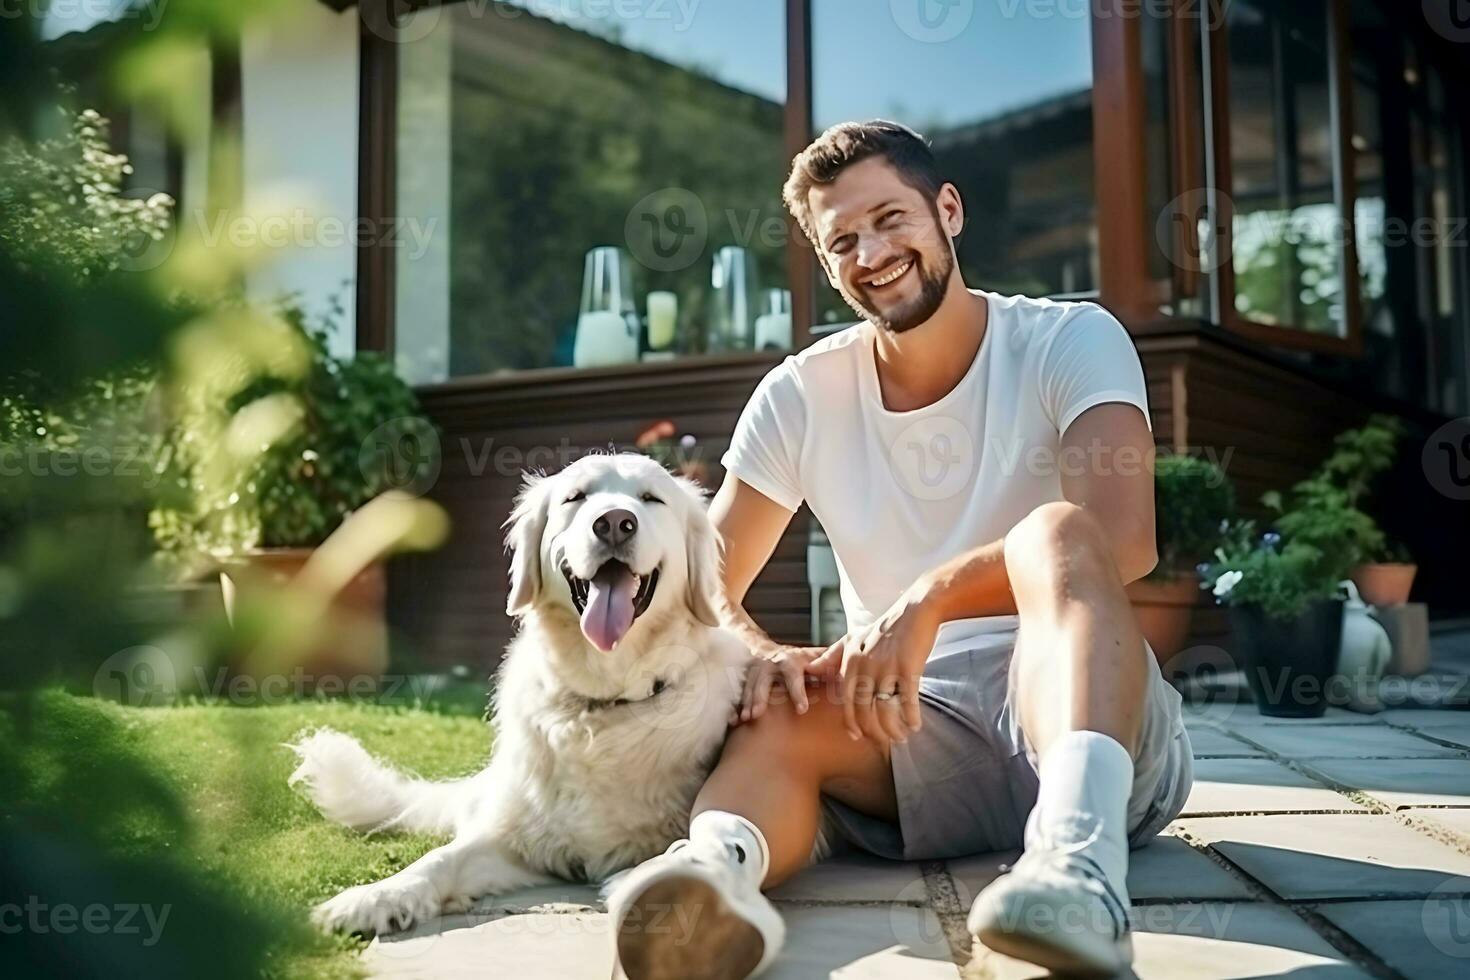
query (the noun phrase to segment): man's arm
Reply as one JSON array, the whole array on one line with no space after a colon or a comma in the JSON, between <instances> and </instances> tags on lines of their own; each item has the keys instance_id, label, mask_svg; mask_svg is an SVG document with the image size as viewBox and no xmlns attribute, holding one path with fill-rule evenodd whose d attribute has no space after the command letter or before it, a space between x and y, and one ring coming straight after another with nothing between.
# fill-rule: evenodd
<instances>
[{"instance_id":1,"label":"man's arm","mask_svg":"<svg viewBox=\"0 0 1470 980\"><path fill-rule=\"evenodd\" d=\"M808 668L817 674L841 673L844 713L851 738L868 734L901 742L921 725L917 682L941 624L956 619L1016 612L1005 562L1004 539L973 548L923 575L864 633L844 637ZM1058 461L1064 499L1091 512L1106 531L1120 576L1125 583L1142 577L1156 565L1152 461L1155 447L1141 410L1129 404L1107 403L1086 410L1064 432ZM901 714L874 711L873 693L896 678Z\"/></svg>"},{"instance_id":2,"label":"man's arm","mask_svg":"<svg viewBox=\"0 0 1470 980\"><path fill-rule=\"evenodd\" d=\"M1139 408L1128 404L1107 402L1082 413L1063 434L1058 462L1064 498L1093 514L1108 534L1120 576L1125 584L1143 577L1157 565L1154 523L1153 438ZM942 622L958 618L1015 613L1004 561L1004 539L972 549L931 571L917 587Z\"/></svg>"},{"instance_id":3,"label":"man's arm","mask_svg":"<svg viewBox=\"0 0 1470 980\"><path fill-rule=\"evenodd\" d=\"M723 627L740 638L756 656L764 657L779 646L751 618L743 608L743 601L751 584L768 561L794 513L748 485L732 474L727 474L709 507L709 516L715 531L721 562L721 587L716 603Z\"/></svg>"}]
</instances>

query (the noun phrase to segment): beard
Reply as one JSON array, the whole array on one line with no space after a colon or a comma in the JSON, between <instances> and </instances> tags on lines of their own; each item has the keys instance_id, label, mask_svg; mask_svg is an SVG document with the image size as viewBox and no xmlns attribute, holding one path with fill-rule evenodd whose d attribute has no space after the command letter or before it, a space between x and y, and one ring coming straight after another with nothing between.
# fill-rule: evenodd
<instances>
[{"instance_id":1,"label":"beard","mask_svg":"<svg viewBox=\"0 0 1470 980\"><path fill-rule=\"evenodd\" d=\"M854 295L846 289L842 290L842 297L856 313L879 328L894 333L903 333L926 322L936 313L943 301L955 264L952 253L945 252L939 260L935 268L931 269L916 252L909 256L913 263L915 272L920 278L919 294L914 298L896 303L885 309L880 309L867 295L867 290L861 290L861 295Z\"/></svg>"}]
</instances>

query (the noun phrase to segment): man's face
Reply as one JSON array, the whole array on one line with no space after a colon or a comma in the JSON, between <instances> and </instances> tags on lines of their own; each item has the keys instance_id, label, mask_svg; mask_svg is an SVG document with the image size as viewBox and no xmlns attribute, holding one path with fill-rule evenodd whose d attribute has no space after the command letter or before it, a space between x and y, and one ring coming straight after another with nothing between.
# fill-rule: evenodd
<instances>
[{"instance_id":1,"label":"man's face","mask_svg":"<svg viewBox=\"0 0 1470 980\"><path fill-rule=\"evenodd\" d=\"M895 334L914 328L931 318L941 305L955 266L950 237L964 222L957 192L946 184L937 202L904 182L893 168L881 158L870 158L848 167L830 184L814 186L809 195L813 225L818 237L818 249L831 282L858 315Z\"/></svg>"}]
</instances>

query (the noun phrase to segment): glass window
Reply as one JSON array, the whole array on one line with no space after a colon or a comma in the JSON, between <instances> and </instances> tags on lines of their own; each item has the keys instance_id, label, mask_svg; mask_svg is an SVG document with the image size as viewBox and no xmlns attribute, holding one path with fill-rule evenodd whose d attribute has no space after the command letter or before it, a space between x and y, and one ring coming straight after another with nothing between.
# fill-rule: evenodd
<instances>
[{"instance_id":1,"label":"glass window","mask_svg":"<svg viewBox=\"0 0 1470 980\"><path fill-rule=\"evenodd\" d=\"M787 230L779 198L788 160L782 139L786 95L785 0L723 0L698 4L461 3L419 10L405 27L399 53L398 213L403 224L397 256L395 344L399 368L414 381L549 366L597 366L692 353L790 345L791 321L786 265Z\"/></svg>"},{"instance_id":2,"label":"glass window","mask_svg":"<svg viewBox=\"0 0 1470 980\"><path fill-rule=\"evenodd\" d=\"M1235 206L1232 228L1236 311L1249 322L1341 337L1346 333L1342 283L1342 223L1334 194L1333 171L1334 141L1330 105L1330 75L1326 0L1306 0L1296 5L1266 4L1256 0L1235 0L1228 14L1230 142L1233 185L1230 190Z\"/></svg>"},{"instance_id":3,"label":"glass window","mask_svg":"<svg viewBox=\"0 0 1470 980\"><path fill-rule=\"evenodd\" d=\"M1352 9L1354 155L1357 195L1354 209L1365 354L1353 378L1391 395L1452 415L1465 410L1467 368L1463 304L1459 277L1464 258L1464 227L1452 216L1462 214L1455 147L1459 141L1452 117L1445 110L1440 72L1372 0L1355 0Z\"/></svg>"},{"instance_id":4,"label":"glass window","mask_svg":"<svg viewBox=\"0 0 1470 980\"><path fill-rule=\"evenodd\" d=\"M958 244L960 268L970 286L1036 295L1089 293L1097 288L1097 249L1093 171L1091 33L1089 4L1057 4L1043 17L1021 14L1001 3L895 3L890 0L812 0L813 122L817 132L840 121L887 117L911 126L931 139L941 165L960 191L966 207L967 227ZM824 281L818 291L819 319L834 323L854 318L850 310Z\"/></svg>"}]
</instances>

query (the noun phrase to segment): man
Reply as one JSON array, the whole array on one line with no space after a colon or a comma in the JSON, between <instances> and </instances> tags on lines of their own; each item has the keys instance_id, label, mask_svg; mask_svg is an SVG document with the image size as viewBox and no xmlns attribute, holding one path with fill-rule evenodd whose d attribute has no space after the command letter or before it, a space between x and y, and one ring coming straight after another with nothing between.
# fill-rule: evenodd
<instances>
[{"instance_id":1,"label":"man","mask_svg":"<svg viewBox=\"0 0 1470 980\"><path fill-rule=\"evenodd\" d=\"M963 203L920 136L892 122L833 126L795 159L784 197L831 281L864 321L789 357L762 380L738 422L711 515L722 546L726 626L744 638L759 659L723 755L697 799L689 839L629 873L610 896L620 966L632 980L753 976L774 959L785 935L779 914L763 895L838 840L894 859L923 860L1025 846L1018 863L977 897L968 919L972 934L996 950L1069 974L1111 975L1131 963L1126 876L1129 847L1145 843L1182 809L1193 776L1177 695L1164 681L1137 627L1123 587L1155 566L1151 436L1144 378L1134 347L1120 324L1099 307L1002 296L965 288L953 244L964 225ZM803 500L825 528L838 560L849 633L827 650L786 646L769 639L740 607L744 595ZM690 933L653 927L665 919L692 924Z\"/></svg>"}]
</instances>

